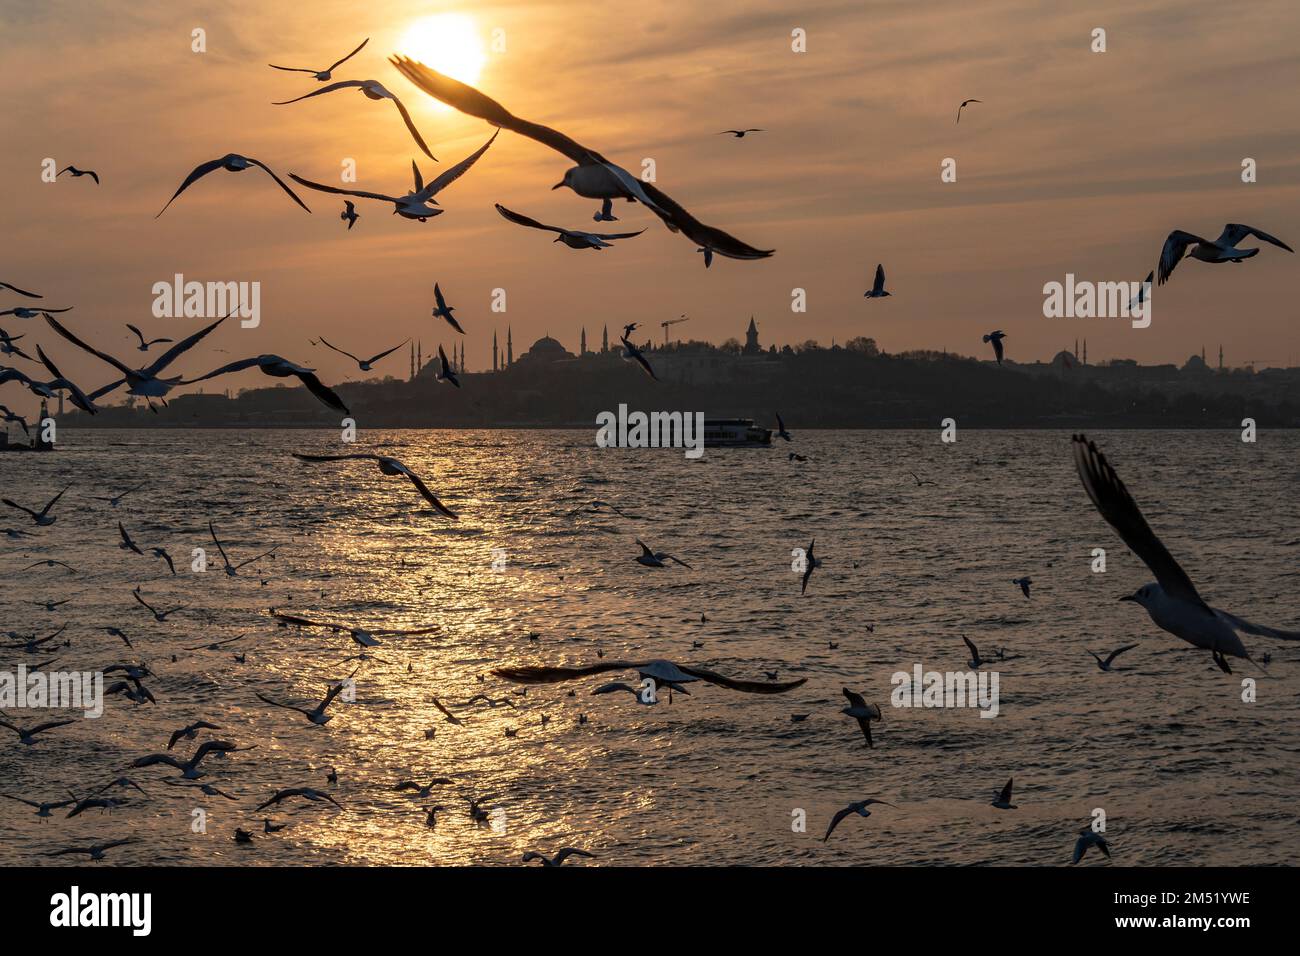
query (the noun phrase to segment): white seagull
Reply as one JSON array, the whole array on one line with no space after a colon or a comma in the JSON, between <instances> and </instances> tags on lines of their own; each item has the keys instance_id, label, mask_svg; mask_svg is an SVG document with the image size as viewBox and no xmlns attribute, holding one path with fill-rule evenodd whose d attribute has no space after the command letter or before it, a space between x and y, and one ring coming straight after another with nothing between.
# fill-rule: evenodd
<instances>
[{"instance_id":1,"label":"white seagull","mask_svg":"<svg viewBox=\"0 0 1300 956\"><path fill-rule=\"evenodd\" d=\"M209 740L199 745L189 760L183 762L169 753L155 753L138 758L131 763L131 768L141 768L161 764L165 764L181 771L184 779L197 779L204 775L198 766L209 753L216 752L224 754L252 749L251 747L239 747L232 742L219 740Z\"/></svg>"},{"instance_id":2,"label":"white seagull","mask_svg":"<svg viewBox=\"0 0 1300 956\"><path fill-rule=\"evenodd\" d=\"M1113 651L1103 660L1100 656L1093 652L1087 651L1095 660L1099 669L1105 672L1109 672L1112 668L1113 661L1119 655L1138 646L1135 642L1134 644L1125 645Z\"/></svg>"},{"instance_id":3,"label":"white seagull","mask_svg":"<svg viewBox=\"0 0 1300 956\"><path fill-rule=\"evenodd\" d=\"M398 98L378 81L372 79L341 81L296 98L286 101L273 102L273 105L286 105L341 89L354 88L371 100L391 100L395 105L416 144L425 155L437 162L415 125L408 111Z\"/></svg>"},{"instance_id":4,"label":"white seagull","mask_svg":"<svg viewBox=\"0 0 1300 956\"><path fill-rule=\"evenodd\" d=\"M867 748L874 748L870 726L871 721L880 721L882 717L880 708L874 704L867 704L862 696L846 688L842 688L842 693L850 704L840 712L853 718L857 721L865 739Z\"/></svg>"},{"instance_id":5,"label":"white seagull","mask_svg":"<svg viewBox=\"0 0 1300 956\"><path fill-rule=\"evenodd\" d=\"M294 457L302 461L314 463L353 460L374 461L382 474L392 477L404 477L410 480L417 490L439 513L453 520L458 520L458 516L443 504L432 492L420 477L401 461L393 457L362 453L342 455L312 455L293 453Z\"/></svg>"},{"instance_id":6,"label":"white seagull","mask_svg":"<svg viewBox=\"0 0 1300 956\"><path fill-rule=\"evenodd\" d=\"M304 715L314 725L323 727L332 717L324 712L335 698L346 686L346 681L338 681L330 684L327 694L314 708L309 709L272 700L259 692L255 692L257 697L267 704L285 709L293 710ZM356 669L348 679L355 677Z\"/></svg>"},{"instance_id":7,"label":"white seagull","mask_svg":"<svg viewBox=\"0 0 1300 956\"><path fill-rule=\"evenodd\" d=\"M272 549L234 565L233 566L229 560L224 548L215 533L213 523L210 519L209 524L210 535L214 544L217 546L223 561L225 573L229 576L234 577L239 569L267 557L273 557L276 549Z\"/></svg>"},{"instance_id":8,"label":"white seagull","mask_svg":"<svg viewBox=\"0 0 1300 956\"><path fill-rule=\"evenodd\" d=\"M265 171L289 196L296 203L307 212L312 212L295 193L267 166L259 160L237 154L231 153L219 158L203 163L196 167L185 179L172 197L155 218L159 218L176 198L190 185L207 174L218 169L223 169L233 172L239 172L255 166Z\"/></svg>"},{"instance_id":9,"label":"white seagull","mask_svg":"<svg viewBox=\"0 0 1300 956\"><path fill-rule=\"evenodd\" d=\"M318 71L306 68L292 68L270 64L268 66L277 70L293 72L303 72L311 74L317 81L328 82L332 77L332 71L354 56L367 45L369 38L365 38L360 45L348 54L324 70Z\"/></svg>"},{"instance_id":10,"label":"white seagull","mask_svg":"<svg viewBox=\"0 0 1300 956\"><path fill-rule=\"evenodd\" d=\"M33 511L7 498L0 499L6 505L26 513L30 516L35 524L39 526L48 526L54 524L57 518L48 513L72 485L68 485L46 504L40 512Z\"/></svg>"},{"instance_id":11,"label":"white seagull","mask_svg":"<svg viewBox=\"0 0 1300 956\"><path fill-rule=\"evenodd\" d=\"M850 804L836 813L832 819L822 842L827 842L831 834L843 819L854 814L866 818L871 815L871 811L867 809L869 806L878 804L897 808L893 804L873 798L870 798Z\"/></svg>"},{"instance_id":12,"label":"white seagull","mask_svg":"<svg viewBox=\"0 0 1300 956\"><path fill-rule=\"evenodd\" d=\"M633 670L644 679L652 679L657 686L669 686L680 691L680 684L698 680L741 692L767 694L784 693L806 683L806 678L785 682L762 682L733 679L702 668L678 664L664 659L654 659L640 662L622 661L604 661L580 667L522 667L493 669L492 674L512 682L526 684L542 684L555 683L607 672Z\"/></svg>"},{"instance_id":13,"label":"white seagull","mask_svg":"<svg viewBox=\"0 0 1300 956\"><path fill-rule=\"evenodd\" d=\"M1237 244L1250 236L1294 253L1293 249L1284 242L1262 231L1248 225L1228 223L1216 240L1211 241L1181 230L1175 230L1169 234L1163 246L1158 266L1158 284L1163 285L1170 277L1176 266L1186 253L1195 259L1209 263L1240 262L1257 254L1259 248L1243 249L1236 248Z\"/></svg>"},{"instance_id":14,"label":"white seagull","mask_svg":"<svg viewBox=\"0 0 1300 956\"><path fill-rule=\"evenodd\" d=\"M1088 826L1079 831L1080 835L1075 845L1071 861L1071 865L1079 863L1086 853L1088 849L1095 846L1109 859L1111 855L1108 844L1104 837L1094 831Z\"/></svg>"},{"instance_id":15,"label":"white seagull","mask_svg":"<svg viewBox=\"0 0 1300 956\"><path fill-rule=\"evenodd\" d=\"M150 340L146 340L142 332L133 324L127 323L126 327L138 337L139 341L138 350L142 352L147 352L150 347L155 344L160 344L173 343L175 339L169 338L155 338Z\"/></svg>"},{"instance_id":16,"label":"white seagull","mask_svg":"<svg viewBox=\"0 0 1300 956\"><path fill-rule=\"evenodd\" d=\"M636 232L615 234L600 234L577 230L571 230L560 227L544 224L527 216L515 212L498 203L494 206L501 216L514 223L539 230L555 232L557 235L553 242L561 242L570 248L577 250L611 248L613 240L627 239L640 235L645 229Z\"/></svg>"},{"instance_id":17,"label":"white seagull","mask_svg":"<svg viewBox=\"0 0 1300 956\"><path fill-rule=\"evenodd\" d=\"M264 354L251 358L235 361L196 378L182 381L177 384L193 384L222 375L256 367L265 375L278 378L296 377L321 403L336 411L349 414L348 407L334 391L322 383L315 374L315 369L298 365L278 355Z\"/></svg>"},{"instance_id":18,"label":"white seagull","mask_svg":"<svg viewBox=\"0 0 1300 956\"><path fill-rule=\"evenodd\" d=\"M319 341L327 347L356 361L360 371L371 371L373 364L405 345L409 339L392 348L366 359L359 358L351 353L334 346L321 336Z\"/></svg>"},{"instance_id":19,"label":"white seagull","mask_svg":"<svg viewBox=\"0 0 1300 956\"><path fill-rule=\"evenodd\" d=\"M621 339L623 346L623 350L621 356L625 361L634 361L654 380L658 380L651 366L641 350L631 343L625 335Z\"/></svg>"},{"instance_id":20,"label":"white seagull","mask_svg":"<svg viewBox=\"0 0 1300 956\"><path fill-rule=\"evenodd\" d=\"M522 862L527 863L538 859L544 867L557 867L562 865L566 859L572 856L595 858L594 854L572 847L563 847L551 859L536 851L528 851L523 855Z\"/></svg>"},{"instance_id":21,"label":"white seagull","mask_svg":"<svg viewBox=\"0 0 1300 956\"><path fill-rule=\"evenodd\" d=\"M666 568L665 560L671 561L689 569L693 570L689 564L667 553L653 551L643 542L636 538L634 542L642 548L642 554L636 557L635 561L644 566L656 568Z\"/></svg>"}]
</instances>

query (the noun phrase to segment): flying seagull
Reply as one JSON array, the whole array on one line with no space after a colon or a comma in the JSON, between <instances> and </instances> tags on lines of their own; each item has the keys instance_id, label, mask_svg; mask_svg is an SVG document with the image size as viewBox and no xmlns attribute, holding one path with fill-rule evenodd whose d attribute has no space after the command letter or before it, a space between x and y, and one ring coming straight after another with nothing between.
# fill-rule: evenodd
<instances>
[{"instance_id":1,"label":"flying seagull","mask_svg":"<svg viewBox=\"0 0 1300 956\"><path fill-rule=\"evenodd\" d=\"M54 524L57 518L48 513L72 485L68 485L46 504L40 512L33 511L7 498L0 499L4 504L28 514L37 526L48 526Z\"/></svg>"},{"instance_id":2,"label":"flying seagull","mask_svg":"<svg viewBox=\"0 0 1300 956\"><path fill-rule=\"evenodd\" d=\"M415 125L409 113L398 97L375 79L341 81L296 98L286 101L276 102L272 105L286 105L341 89L354 88L371 100L380 100L387 99L392 101L401 115L402 119L416 144L425 155L437 162Z\"/></svg>"},{"instance_id":3,"label":"flying seagull","mask_svg":"<svg viewBox=\"0 0 1300 956\"><path fill-rule=\"evenodd\" d=\"M1093 652L1088 652L1095 660L1099 669L1105 672L1109 672L1112 668L1113 662L1117 656L1129 650L1136 648L1138 645L1137 643L1122 646L1113 651L1103 660L1100 656Z\"/></svg>"},{"instance_id":4,"label":"flying seagull","mask_svg":"<svg viewBox=\"0 0 1300 956\"><path fill-rule=\"evenodd\" d=\"M836 813L832 819L822 842L828 841L830 835L843 819L851 815L856 814L864 818L870 817L871 813L868 807L876 804L895 807L893 804L873 798L870 798L850 804Z\"/></svg>"},{"instance_id":5,"label":"flying seagull","mask_svg":"<svg viewBox=\"0 0 1300 956\"><path fill-rule=\"evenodd\" d=\"M125 497L129 494L145 486L141 484L126 490L118 495L110 497L102 496L91 496L96 500L108 502L112 508L116 508L121 501Z\"/></svg>"},{"instance_id":6,"label":"flying seagull","mask_svg":"<svg viewBox=\"0 0 1300 956\"><path fill-rule=\"evenodd\" d=\"M885 274L883 268L883 264L878 263L872 288L868 292L864 293L864 297L874 298L891 296L892 294L884 289L885 281Z\"/></svg>"},{"instance_id":7,"label":"flying seagull","mask_svg":"<svg viewBox=\"0 0 1300 956\"><path fill-rule=\"evenodd\" d=\"M1071 861L1071 865L1079 863L1086 853L1088 849L1095 846L1109 859L1111 855L1107 841L1099 834L1094 831L1088 826L1079 831L1080 835L1075 845Z\"/></svg>"},{"instance_id":8,"label":"flying seagull","mask_svg":"<svg viewBox=\"0 0 1300 956\"><path fill-rule=\"evenodd\" d=\"M74 166L70 165L56 173L56 178L66 172L71 174L75 179L86 175L92 177L96 184L100 185L100 179L97 173L93 170L81 170Z\"/></svg>"},{"instance_id":9,"label":"flying seagull","mask_svg":"<svg viewBox=\"0 0 1300 956\"><path fill-rule=\"evenodd\" d=\"M74 406L91 414L96 414L98 410L93 401L94 396L89 396L78 386L60 372L53 362L45 353L42 346L38 344L36 351L40 361L53 377L50 381L43 384L42 390L62 390L67 391ZM53 321L52 316L46 315L47 321ZM33 382L32 391L38 391Z\"/></svg>"},{"instance_id":10,"label":"flying seagull","mask_svg":"<svg viewBox=\"0 0 1300 956\"><path fill-rule=\"evenodd\" d=\"M49 852L46 856L58 856L74 854L87 854L92 861L102 860L107 850L120 846L140 842L134 837L105 842L83 847L71 847Z\"/></svg>"},{"instance_id":11,"label":"flying seagull","mask_svg":"<svg viewBox=\"0 0 1300 956\"><path fill-rule=\"evenodd\" d=\"M595 858L594 854L572 847L563 847L551 859L536 851L528 851L523 855L522 862L527 863L538 859L544 867L559 867L571 856L590 858Z\"/></svg>"},{"instance_id":12,"label":"flying seagull","mask_svg":"<svg viewBox=\"0 0 1300 956\"><path fill-rule=\"evenodd\" d=\"M403 342L398 345L367 359L362 359L348 352L334 346L321 336L319 340L322 344L335 351L345 355L358 363L360 371L371 371L373 364L400 348L409 342L409 339Z\"/></svg>"},{"instance_id":13,"label":"flying seagull","mask_svg":"<svg viewBox=\"0 0 1300 956\"><path fill-rule=\"evenodd\" d=\"M348 222L348 231L350 231L355 223L360 217L355 210L355 204L350 200L344 200L345 209L340 214L340 219Z\"/></svg>"},{"instance_id":14,"label":"flying seagull","mask_svg":"<svg viewBox=\"0 0 1300 956\"><path fill-rule=\"evenodd\" d=\"M33 360L30 355L28 355L20 348L13 344L27 336L24 335L12 336L0 327L0 354L15 355L33 362Z\"/></svg>"},{"instance_id":15,"label":"flying seagull","mask_svg":"<svg viewBox=\"0 0 1300 956\"><path fill-rule=\"evenodd\" d=\"M349 414L348 408L334 391L322 383L315 374L315 369L298 365L280 356L272 354L264 354L252 358L236 361L196 378L182 381L178 384L192 384L222 375L256 367L265 375L278 378L296 377L321 403L336 411Z\"/></svg>"},{"instance_id":16,"label":"flying seagull","mask_svg":"<svg viewBox=\"0 0 1300 956\"><path fill-rule=\"evenodd\" d=\"M613 234L600 234L570 229L544 224L527 216L515 212L497 203L494 208L507 220L526 227L558 233L553 242L561 242L570 248L577 250L584 249L600 249L612 247L612 240L627 239L640 235L644 229L637 232Z\"/></svg>"},{"instance_id":17,"label":"flying seagull","mask_svg":"<svg viewBox=\"0 0 1300 956\"><path fill-rule=\"evenodd\" d=\"M1004 347L1002 341L1007 335L999 329L993 332L983 335L983 342L992 344L998 366L1002 364L1004 352Z\"/></svg>"},{"instance_id":18,"label":"flying seagull","mask_svg":"<svg viewBox=\"0 0 1300 956\"><path fill-rule=\"evenodd\" d=\"M158 611L143 598L138 588L132 592L134 599L152 613L156 621L160 623L165 622L166 618L171 615L185 609L185 606L179 606L163 612Z\"/></svg>"},{"instance_id":19,"label":"flying seagull","mask_svg":"<svg viewBox=\"0 0 1300 956\"><path fill-rule=\"evenodd\" d=\"M293 453L294 457L302 461L315 463L351 460L374 461L381 473L390 477L404 477L410 480L422 497L432 505L439 513L453 520L458 520L458 516L443 504L426 485L420 476L399 460L393 457L361 453L342 455L312 455Z\"/></svg>"},{"instance_id":20,"label":"flying seagull","mask_svg":"<svg viewBox=\"0 0 1300 956\"><path fill-rule=\"evenodd\" d=\"M169 753L155 753L138 758L131 763L131 768L141 768L161 764L165 764L181 771L184 779L197 779L203 775L198 766L209 753L216 752L223 754L251 749L251 747L239 747L232 742L219 740L209 740L199 745L189 760L183 762Z\"/></svg>"},{"instance_id":21,"label":"flying seagull","mask_svg":"<svg viewBox=\"0 0 1300 956\"><path fill-rule=\"evenodd\" d=\"M0 288L7 289L18 294L26 297L39 299L44 297L41 295L23 290L7 282L0 281Z\"/></svg>"},{"instance_id":22,"label":"flying seagull","mask_svg":"<svg viewBox=\"0 0 1300 956\"><path fill-rule=\"evenodd\" d=\"M331 683L327 694L314 708L309 709L273 700L256 691L256 696L264 702L273 706L293 710L304 715L313 725L322 726L332 719L325 711L335 698L346 686L346 681L339 681ZM357 673L355 669L349 679Z\"/></svg>"},{"instance_id":23,"label":"flying seagull","mask_svg":"<svg viewBox=\"0 0 1300 956\"><path fill-rule=\"evenodd\" d=\"M780 437L788 442L792 442L792 438L787 430L781 415L778 411L776 414L775 412L778 428L776 433L776 437Z\"/></svg>"},{"instance_id":24,"label":"flying seagull","mask_svg":"<svg viewBox=\"0 0 1300 956\"><path fill-rule=\"evenodd\" d=\"M414 189L405 195L398 197L366 191L352 190L316 183L290 172L290 178L300 184L319 191L371 199L392 203L394 207L394 213L405 218L422 222L443 212L434 197L471 168L489 147L498 135L499 130L478 150L456 165L452 166L426 185L417 165L412 161Z\"/></svg>"},{"instance_id":25,"label":"flying seagull","mask_svg":"<svg viewBox=\"0 0 1300 956\"><path fill-rule=\"evenodd\" d=\"M755 259L769 257L775 251L757 249L718 229L703 224L653 184L643 182L594 151L583 146L556 130L515 117L500 104L473 88L405 57L393 57L390 61L412 82L431 96L465 113L481 118L499 128L505 128L549 146L578 164L565 172L563 180L553 188L568 187L582 197L602 200L602 210L597 216L597 222L608 216L611 200L619 198L639 201L661 218L671 231L680 232L697 245L711 253L738 259Z\"/></svg>"},{"instance_id":26,"label":"flying seagull","mask_svg":"<svg viewBox=\"0 0 1300 956\"><path fill-rule=\"evenodd\" d=\"M673 685L699 680L733 690L749 693L772 694L787 692L805 683L806 678L788 682L762 682L733 679L705 669L679 664L663 659L656 659L642 662L620 661L606 661L579 667L523 667L494 669L491 674L516 683L529 684L542 684L555 683L613 671L636 671L642 678L654 679L656 686Z\"/></svg>"},{"instance_id":27,"label":"flying seagull","mask_svg":"<svg viewBox=\"0 0 1300 956\"><path fill-rule=\"evenodd\" d=\"M269 613L283 626L322 628L337 632L348 632L358 645L364 647L373 647L382 644L373 635L398 636L421 635L435 633L441 629L437 626L415 629L367 629L339 623L317 621L285 613L272 608Z\"/></svg>"},{"instance_id":28,"label":"flying seagull","mask_svg":"<svg viewBox=\"0 0 1300 956\"><path fill-rule=\"evenodd\" d=\"M212 541L216 545L223 560L225 573L229 576L236 576L238 570L263 558L274 556L276 549L272 549L234 565L230 562L222 545L215 533L213 522L209 519L209 528Z\"/></svg>"},{"instance_id":29,"label":"flying seagull","mask_svg":"<svg viewBox=\"0 0 1300 956\"><path fill-rule=\"evenodd\" d=\"M744 138L748 133L766 131L760 128L748 128L739 130L735 129L721 131L716 135L725 135L729 134L736 138Z\"/></svg>"},{"instance_id":30,"label":"flying seagull","mask_svg":"<svg viewBox=\"0 0 1300 956\"><path fill-rule=\"evenodd\" d=\"M1253 237L1294 253L1293 249L1284 242L1262 231L1247 225L1231 223L1226 225L1217 239L1211 241L1181 230L1175 230L1169 234L1163 246L1158 267L1158 284L1163 285L1170 277L1179 261L1187 254L1192 258L1211 263L1240 262L1259 253L1259 248L1245 249L1236 248L1237 244L1246 238Z\"/></svg>"},{"instance_id":31,"label":"flying seagull","mask_svg":"<svg viewBox=\"0 0 1300 956\"><path fill-rule=\"evenodd\" d=\"M653 379L657 381L657 377L642 351L630 342L626 336L620 337L623 345L623 350L620 356L626 361L634 361Z\"/></svg>"},{"instance_id":32,"label":"flying seagull","mask_svg":"<svg viewBox=\"0 0 1300 956\"><path fill-rule=\"evenodd\" d=\"M432 312L432 316L436 318L439 317L443 318L450 326L463 335L464 331L453 315L454 307L448 306L438 283L435 283L434 294L435 292L436 307Z\"/></svg>"},{"instance_id":33,"label":"flying seagull","mask_svg":"<svg viewBox=\"0 0 1300 956\"><path fill-rule=\"evenodd\" d=\"M6 720L0 720L0 726L5 728L17 734L20 743L29 746L36 745L35 735L54 728L74 723L74 720L67 720L51 721L24 727L20 727Z\"/></svg>"},{"instance_id":34,"label":"flying seagull","mask_svg":"<svg viewBox=\"0 0 1300 956\"><path fill-rule=\"evenodd\" d=\"M634 542L642 547L642 554L636 557L635 561L644 566L656 568L666 568L665 560L674 562L686 568L693 570L689 564L669 554L662 552L655 552L639 539Z\"/></svg>"},{"instance_id":35,"label":"flying seagull","mask_svg":"<svg viewBox=\"0 0 1300 956\"><path fill-rule=\"evenodd\" d=\"M260 811L268 806L277 805L284 800L297 796L313 802L319 802L326 801L341 809L341 805L327 793L308 787L280 789L270 798L258 806L256 810Z\"/></svg>"},{"instance_id":36,"label":"flying seagull","mask_svg":"<svg viewBox=\"0 0 1300 956\"><path fill-rule=\"evenodd\" d=\"M218 169L223 169L233 172L239 172L254 166L261 168L288 194L291 199L307 212L312 212L293 191L267 166L259 160L232 153L219 158L203 163L196 167L185 179L172 197L155 218L159 218L176 198L190 185L207 174Z\"/></svg>"},{"instance_id":37,"label":"flying seagull","mask_svg":"<svg viewBox=\"0 0 1300 956\"><path fill-rule=\"evenodd\" d=\"M977 99L966 99L960 105L957 114L956 124L959 124L961 116L962 110L972 103L982 103L982 101Z\"/></svg>"},{"instance_id":38,"label":"flying seagull","mask_svg":"<svg viewBox=\"0 0 1300 956\"><path fill-rule=\"evenodd\" d=\"M367 45L369 38L365 38L360 45L348 54L324 70L318 71L306 68L293 68L268 64L272 68L279 70L293 72L303 72L311 74L317 81L326 82L332 78L332 71L354 56Z\"/></svg>"},{"instance_id":39,"label":"flying seagull","mask_svg":"<svg viewBox=\"0 0 1300 956\"><path fill-rule=\"evenodd\" d=\"M50 810L61 809L74 804L75 800L69 800L53 802L37 802L5 793L0 793L0 797L4 797L27 805L36 809L38 818L48 818L52 816Z\"/></svg>"},{"instance_id":40,"label":"flying seagull","mask_svg":"<svg viewBox=\"0 0 1300 956\"><path fill-rule=\"evenodd\" d=\"M138 350L142 352L147 352L150 347L155 344L160 344L173 343L175 339L167 338L155 338L150 340L146 340L142 332L134 325L127 323L126 327L136 335L139 340Z\"/></svg>"},{"instance_id":41,"label":"flying seagull","mask_svg":"<svg viewBox=\"0 0 1300 956\"><path fill-rule=\"evenodd\" d=\"M139 555L143 556L143 553L131 538L129 534L124 527L123 523L119 521L119 532L121 539L118 547L123 550L129 550L134 552Z\"/></svg>"},{"instance_id":42,"label":"flying seagull","mask_svg":"<svg viewBox=\"0 0 1300 956\"><path fill-rule=\"evenodd\" d=\"M20 306L9 309L0 312L0 316L9 315L13 315L18 318L25 319L31 319L41 315L47 316L51 313L60 313L71 311L73 307L68 307L59 309L47 308L32 309Z\"/></svg>"},{"instance_id":43,"label":"flying seagull","mask_svg":"<svg viewBox=\"0 0 1300 956\"><path fill-rule=\"evenodd\" d=\"M870 726L872 720L878 721L882 719L881 709L876 704L867 704L862 696L846 688L842 688L842 692L849 704L840 712L856 719L863 734L868 748L874 748Z\"/></svg>"},{"instance_id":44,"label":"flying seagull","mask_svg":"<svg viewBox=\"0 0 1300 956\"><path fill-rule=\"evenodd\" d=\"M805 566L801 584L801 595L805 594L807 585L815 568L820 565L820 561L814 557L814 552L815 538L812 539L805 555Z\"/></svg>"},{"instance_id":45,"label":"flying seagull","mask_svg":"<svg viewBox=\"0 0 1300 956\"><path fill-rule=\"evenodd\" d=\"M971 653L971 659L967 662L971 667L976 669L985 664L990 663L988 660L982 658L977 646L965 635L962 635L962 639Z\"/></svg>"},{"instance_id":46,"label":"flying seagull","mask_svg":"<svg viewBox=\"0 0 1300 956\"><path fill-rule=\"evenodd\" d=\"M1013 783L1013 777L1006 784L999 792L995 792L995 795L991 805L996 808L1006 810L1012 810L1017 809L1016 805L1011 803Z\"/></svg>"},{"instance_id":47,"label":"flying seagull","mask_svg":"<svg viewBox=\"0 0 1300 956\"><path fill-rule=\"evenodd\" d=\"M1025 598L1030 598L1030 587L1033 582L1028 576L1024 576L1012 580L1012 583L1020 587Z\"/></svg>"},{"instance_id":48,"label":"flying seagull","mask_svg":"<svg viewBox=\"0 0 1300 956\"><path fill-rule=\"evenodd\" d=\"M914 480L918 488L924 485L937 485L935 481L927 479L923 480L913 472L909 471L908 473Z\"/></svg>"},{"instance_id":49,"label":"flying seagull","mask_svg":"<svg viewBox=\"0 0 1300 956\"><path fill-rule=\"evenodd\" d=\"M171 750L178 741L182 739L194 739L198 731L204 729L217 730L222 729L217 725L213 724L203 720L198 720L173 732L170 737L168 742L167 749Z\"/></svg>"},{"instance_id":50,"label":"flying seagull","mask_svg":"<svg viewBox=\"0 0 1300 956\"><path fill-rule=\"evenodd\" d=\"M457 388L461 387L457 375L452 369L443 348L439 343L438 350L440 369L435 373L435 377L438 382L448 382Z\"/></svg>"},{"instance_id":51,"label":"flying seagull","mask_svg":"<svg viewBox=\"0 0 1300 956\"><path fill-rule=\"evenodd\" d=\"M1072 438L1075 464L1088 496L1101 514L1125 543L1154 573L1157 580L1120 599L1140 604L1158 627L1197 647L1211 650L1214 661L1225 673L1231 673L1226 656L1251 659L1237 632L1284 640L1300 640L1300 632L1284 631L1255 624L1205 604L1189 577L1150 528L1139 507L1105 457L1086 436L1079 434Z\"/></svg>"}]
</instances>

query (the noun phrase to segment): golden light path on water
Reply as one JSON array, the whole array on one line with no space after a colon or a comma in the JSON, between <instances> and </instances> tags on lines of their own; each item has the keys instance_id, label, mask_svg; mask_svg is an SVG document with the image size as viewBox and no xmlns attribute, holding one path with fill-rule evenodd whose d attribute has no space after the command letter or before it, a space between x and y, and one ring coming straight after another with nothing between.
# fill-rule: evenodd
<instances>
[{"instance_id":1,"label":"golden light path on water","mask_svg":"<svg viewBox=\"0 0 1300 956\"><path fill-rule=\"evenodd\" d=\"M53 455L0 455L4 496L39 504L70 483L54 524L32 539L0 542L3 631L42 635L68 623L58 667L97 668L128 659L148 662L156 706L110 697L103 717L48 731L30 748L0 737L2 791L44 801L87 792L125 772L148 792L120 792L124 807L41 822L28 806L0 800L0 863L47 863L50 849L134 834L143 842L110 851L109 864L517 864L525 850L580 846L598 855L582 865L766 863L1066 863L1075 830L1104 807L1117 863L1288 863L1298 849L1292 798L1300 783L1297 648L1253 638L1246 645L1274 656L1254 705L1240 700L1248 664L1229 677L1118 598L1150 577L1092 510L1072 470L1066 432L964 432L954 447L929 432L795 432L803 464L787 459L786 448L711 450L696 463L671 450L595 450L592 431L403 431L362 433L356 450L380 449L409 463L462 518L438 519L403 479L382 477L371 463L300 464L288 452L339 452L336 431L66 431ZM1154 525L1209 599L1264 623L1296 628L1297 435L1271 431L1252 447L1227 432L1111 432L1097 436ZM700 683L654 707L590 691L625 672L521 690L489 674L498 665L594 663L665 656L748 679L808 679L785 696L744 695ZM891 675L903 669L966 670L963 635L1022 656L1000 665L1000 715L983 720L975 710L891 708ZM440 626L437 634L383 638L356 674L356 702L335 700L324 728L255 696L311 706L359 665L348 635L275 627L270 608L378 629ZM200 717L221 726L210 736L257 748L204 762L205 779L237 797L233 801L185 790L169 767L126 769L137 756L164 750L170 732ZM192 548L207 547L210 518L235 563L274 546L278 556L228 575L188 571ZM856 689L885 710L870 751L841 709L841 687ZM899 804L844 823L827 845L819 840L834 810L869 795ZM790 554L815 536L822 565L802 599ZM279 787L326 789L344 808L298 801L256 811ZM695 566L654 571L635 564L637 536ZM1099 673L1088 654L1135 642L1113 673ZM188 606L159 625L132 600L135 586L157 607ZM1010 775L1020 810L1003 814L987 803ZM447 776L426 800L392 787ZM78 572L16 570L45 557L68 561ZM147 554L117 550L119 519ZM179 566L175 578L146 549L163 545ZM94 499L146 482L115 509ZM1093 547L1108 549L1107 573L1089 571ZM4 667L55 656L7 651ZM495 815L481 826L468 815L472 797ZM431 701L435 695L465 722L448 724ZM1010 581L1023 573L1036 581L1029 600ZM256 832L251 846L232 842L235 826ZM206 833L192 832L197 808L206 810ZM791 831L798 810L807 813L807 832ZM133 650L102 630L123 627ZM243 634L243 640L213 651L204 645ZM289 827L263 836L264 816ZM429 829L423 807L445 806ZM71 598L52 613L33 603ZM465 703L478 692L504 704ZM918 489L907 470L937 482Z\"/></svg>"}]
</instances>

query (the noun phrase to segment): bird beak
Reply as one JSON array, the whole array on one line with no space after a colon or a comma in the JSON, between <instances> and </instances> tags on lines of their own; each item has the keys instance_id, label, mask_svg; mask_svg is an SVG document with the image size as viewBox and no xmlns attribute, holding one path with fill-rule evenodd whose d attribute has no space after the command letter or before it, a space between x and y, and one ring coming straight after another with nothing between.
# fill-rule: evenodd
<instances>
[{"instance_id":1,"label":"bird beak","mask_svg":"<svg viewBox=\"0 0 1300 956\"><path fill-rule=\"evenodd\" d=\"M1123 601L1137 602L1136 595L1131 594L1121 596L1118 600Z\"/></svg>"},{"instance_id":2,"label":"bird beak","mask_svg":"<svg viewBox=\"0 0 1300 956\"><path fill-rule=\"evenodd\" d=\"M552 190L558 189L566 185L562 180L561 182L556 184L552 187Z\"/></svg>"}]
</instances>

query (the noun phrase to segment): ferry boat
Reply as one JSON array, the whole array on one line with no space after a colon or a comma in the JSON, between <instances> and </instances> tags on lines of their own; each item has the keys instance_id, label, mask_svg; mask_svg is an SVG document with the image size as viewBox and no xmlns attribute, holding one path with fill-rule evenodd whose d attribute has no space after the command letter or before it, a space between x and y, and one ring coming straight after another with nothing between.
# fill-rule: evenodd
<instances>
[{"instance_id":1,"label":"ferry boat","mask_svg":"<svg viewBox=\"0 0 1300 956\"><path fill-rule=\"evenodd\" d=\"M756 426L751 419L705 419L704 424L704 447L751 447L770 446L772 439L772 429Z\"/></svg>"}]
</instances>

